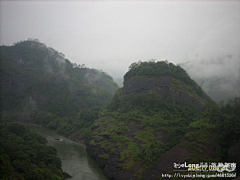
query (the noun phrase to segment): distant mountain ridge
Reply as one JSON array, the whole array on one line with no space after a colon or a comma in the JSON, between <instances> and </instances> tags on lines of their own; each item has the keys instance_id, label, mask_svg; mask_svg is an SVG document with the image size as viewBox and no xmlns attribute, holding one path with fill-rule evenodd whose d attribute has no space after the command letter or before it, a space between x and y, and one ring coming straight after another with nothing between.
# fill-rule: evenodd
<instances>
[{"instance_id":1,"label":"distant mountain ridge","mask_svg":"<svg viewBox=\"0 0 240 180\"><path fill-rule=\"evenodd\" d=\"M225 100L225 104L229 99L233 99L240 96L240 63L239 58L235 57L233 58L230 54L225 57L219 57L218 59L212 60L211 58L199 61L199 60L181 63L180 66L184 68L192 77L212 99L218 103Z\"/></svg>"}]
</instances>

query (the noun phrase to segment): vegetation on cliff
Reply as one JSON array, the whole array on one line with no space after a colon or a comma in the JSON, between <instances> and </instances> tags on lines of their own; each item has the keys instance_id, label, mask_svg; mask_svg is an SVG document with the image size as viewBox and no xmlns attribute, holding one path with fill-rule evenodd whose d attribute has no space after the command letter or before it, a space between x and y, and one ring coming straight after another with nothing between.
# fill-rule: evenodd
<instances>
[{"instance_id":1,"label":"vegetation on cliff","mask_svg":"<svg viewBox=\"0 0 240 180\"><path fill-rule=\"evenodd\" d=\"M41 180L62 180L61 160L56 156L56 150L53 148L45 145L47 141L46 139L31 131L24 126L17 123L1 123L0 126L0 173L1 179L8 180L6 179L30 180L28 179Z\"/></svg>"},{"instance_id":2,"label":"vegetation on cliff","mask_svg":"<svg viewBox=\"0 0 240 180\"><path fill-rule=\"evenodd\" d=\"M124 77L124 87L118 90L109 106L99 114L99 119L94 122L87 146L89 152L103 168L108 178L121 179L158 179L162 172L169 172L173 167L173 161L187 161L188 163L195 162L215 160L217 162L220 160L228 160L228 151L231 145L238 146L240 132L238 128L240 121L238 112L239 100L234 100L235 104L220 108L208 97L186 73L182 68L167 62L140 62L132 64L129 70ZM193 107L192 101L201 104L201 108L197 109ZM235 139L229 143L225 144L226 139L229 135ZM186 102L184 98L188 98L191 100ZM234 152L232 156L236 156L236 152ZM180 86L176 86L176 81ZM144 87L148 85L152 88Z\"/></svg>"},{"instance_id":3,"label":"vegetation on cliff","mask_svg":"<svg viewBox=\"0 0 240 180\"><path fill-rule=\"evenodd\" d=\"M161 172L169 172L173 167L173 162L186 162L230 161L240 163L239 156L240 138L240 102L239 98L229 102L226 106L217 106L188 75L184 69L166 61L158 62L151 61L133 63L124 77L124 87L119 89L111 77L101 71L87 68L83 65L74 64L65 58L63 54L35 40L29 40L17 43L13 47L2 46L0 50L1 70L1 121L5 122L1 126L1 152L2 173L7 167L12 173L4 173L4 177L24 179L39 173L39 179L45 179L45 175L52 179L58 179L60 175L58 170L60 165L57 159L55 159L53 149L44 150L45 146L37 144L45 142L42 138L33 136L31 142L36 140L38 149L32 150L27 138L28 130L15 124L4 124L13 120L37 123L55 130L59 133L68 136L77 136L78 139L90 132L87 144L87 150L97 161L109 178L122 180L137 179L159 179ZM20 152L13 156L13 148L18 152L26 148L26 152ZM42 155L46 152L50 152L52 159ZM54 172L41 173L47 167ZM34 172L25 173L26 168L32 168ZM56 168L52 167L52 163L56 164ZM13 146L8 145L13 140ZM21 147L19 143L24 143ZM38 160L46 164L37 162Z\"/></svg>"},{"instance_id":4,"label":"vegetation on cliff","mask_svg":"<svg viewBox=\"0 0 240 180\"><path fill-rule=\"evenodd\" d=\"M190 89L196 91L197 94L202 97L203 95L201 88L192 80L183 68L182 68L178 65L174 65L174 64L167 61L159 61L155 62L154 60L149 60L151 61L144 61L146 62L139 61L131 64L129 68L129 70L124 76L124 81L126 81L132 78L141 77L156 77L160 78L166 76L171 77L174 81L174 85L180 85L178 86L180 89L182 84L177 83L180 81L184 82L185 86ZM191 86L189 87L186 86Z\"/></svg>"},{"instance_id":5,"label":"vegetation on cliff","mask_svg":"<svg viewBox=\"0 0 240 180\"><path fill-rule=\"evenodd\" d=\"M1 138L1 178L6 179L50 179L52 180L61 179L61 162L57 157L54 149L44 145L45 139L31 132L27 129L17 124L5 124L14 121L36 123L57 131L59 133L66 136L76 135L78 139L84 138L94 120L98 117L98 112L108 105L114 93L118 87L113 81L112 77L101 71L72 63L61 53L36 40L29 39L29 40L16 43L12 46L0 46L0 52L1 74L1 101L0 105Z\"/></svg>"}]
</instances>

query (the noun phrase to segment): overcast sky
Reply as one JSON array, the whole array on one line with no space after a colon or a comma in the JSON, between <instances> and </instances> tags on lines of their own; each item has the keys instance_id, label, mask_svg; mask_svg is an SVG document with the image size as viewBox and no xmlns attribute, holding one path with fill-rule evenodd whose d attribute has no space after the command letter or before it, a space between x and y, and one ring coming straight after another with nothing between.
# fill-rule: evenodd
<instances>
[{"instance_id":1,"label":"overcast sky","mask_svg":"<svg viewBox=\"0 0 240 180\"><path fill-rule=\"evenodd\" d=\"M148 1L135 1L131 0L119 1L80 1L76 0L68 1L0 1L0 45L10 45L21 40L25 40L29 38L38 39L49 47L52 47L58 51L62 52L70 61L79 64L85 64L87 67L104 70L114 77L122 77L131 63L141 60L157 59L158 60L167 60L176 64L186 62L200 64L204 61L211 64L225 60L232 64L228 69L235 67L237 73L239 73L240 51L240 1L209 1L205 0L195 1L164 1L160 0ZM208 69L203 72L211 75L214 71ZM197 65L191 65L193 75ZM198 66L199 73L206 67ZM225 70L220 68L216 72ZM230 64L226 62L224 66ZM238 65L238 69L234 66Z\"/></svg>"}]
</instances>

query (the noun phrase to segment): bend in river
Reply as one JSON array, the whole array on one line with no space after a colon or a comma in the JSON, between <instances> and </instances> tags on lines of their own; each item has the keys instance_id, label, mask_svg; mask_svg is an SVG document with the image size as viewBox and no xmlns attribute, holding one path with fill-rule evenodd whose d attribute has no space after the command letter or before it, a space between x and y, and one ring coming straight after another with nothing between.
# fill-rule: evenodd
<instances>
[{"instance_id":1,"label":"bend in river","mask_svg":"<svg viewBox=\"0 0 240 180\"><path fill-rule=\"evenodd\" d=\"M54 131L48 129L44 127L37 125L32 125L27 124L30 128L34 130L38 133L43 136L47 139L47 145L52 146L57 150L57 154L60 159L61 159L62 163L62 170L71 176L73 177L68 179L70 180L107 180L107 178L103 175L102 171L91 157L87 154L86 149L87 148L83 145L73 141L59 135Z\"/></svg>"}]
</instances>

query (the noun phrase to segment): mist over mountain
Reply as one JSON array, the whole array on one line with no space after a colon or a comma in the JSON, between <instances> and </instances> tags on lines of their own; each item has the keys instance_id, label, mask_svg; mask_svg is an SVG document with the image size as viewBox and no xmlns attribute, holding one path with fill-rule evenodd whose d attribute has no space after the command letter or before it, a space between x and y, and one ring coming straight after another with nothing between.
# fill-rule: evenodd
<instances>
[{"instance_id":1,"label":"mist over mountain","mask_svg":"<svg viewBox=\"0 0 240 180\"><path fill-rule=\"evenodd\" d=\"M229 56L213 61L197 61L178 65L165 61L150 60L145 62L139 61L131 64L128 71L124 76L123 88L119 88L110 76L99 70L87 68L84 64L78 65L65 58L63 53L57 51L36 40L31 39L16 43L12 46L0 46L1 74L1 125L6 136L13 130L18 133L22 132L21 126L8 124L9 122L16 121L39 124L77 141L86 143L88 152L96 161L108 178L118 180L140 179L153 180L161 178L161 173L172 173L174 162L183 163L181 162L197 163L211 159L217 162L227 161L239 163L240 133L239 125L240 119L239 109L240 105L240 98L228 102L226 106L219 107L188 74L182 67L187 67L188 72L196 72L194 77L202 80L202 87L206 88L209 82L209 88L214 95L219 95L221 91L234 96L239 92L230 94L234 89L224 88L223 83L230 84L238 80L239 74L239 63L235 61L227 61L233 57ZM22 164L15 166L13 162L8 160L7 156L18 161L24 156L14 156L14 153L6 153L11 148L6 141L2 138L4 156L2 164L13 172L19 173L18 169ZM214 67L212 72L203 68L207 66ZM59 168L57 174L61 177L61 172ZM27 172L22 176L28 176ZM8 174L4 176L13 177ZM59 167L59 162L55 164Z\"/></svg>"},{"instance_id":2,"label":"mist over mountain","mask_svg":"<svg viewBox=\"0 0 240 180\"><path fill-rule=\"evenodd\" d=\"M112 77L101 71L72 63L61 53L36 40L28 39L30 40L18 42L12 46L1 46L1 94L2 98L1 103L1 116L4 121L12 120L17 121L32 122L47 126L52 129L56 129L59 133L64 134L73 133L78 125L79 131L83 126L90 125L99 110L107 106L118 87L113 81Z\"/></svg>"},{"instance_id":3,"label":"mist over mountain","mask_svg":"<svg viewBox=\"0 0 240 180\"><path fill-rule=\"evenodd\" d=\"M86 179L97 180L126 180L207 179L211 180L240 179L240 0L212 0L178 1L157 0L151 1L119 0L89 0L69 1L65 0L43 1L16 1L0 0L0 180L63 180L67 179L82 180ZM203 165L201 169L197 169L195 164ZM184 165L191 165L184 168L178 166ZM35 134L34 128L40 135ZM198 175L202 177L190 178Z\"/></svg>"},{"instance_id":4,"label":"mist over mountain","mask_svg":"<svg viewBox=\"0 0 240 180\"><path fill-rule=\"evenodd\" d=\"M229 99L233 99L236 97L240 96L240 57L236 57L232 55L227 55L216 59L204 59L200 60L196 57L191 61L183 63L179 63L180 66L186 70L191 77L212 99L218 103L222 101L226 103ZM123 86L123 77L121 78L114 78L114 81L118 84L119 88Z\"/></svg>"},{"instance_id":5,"label":"mist over mountain","mask_svg":"<svg viewBox=\"0 0 240 180\"><path fill-rule=\"evenodd\" d=\"M123 85L123 77L119 78L114 78L114 82L116 82L119 87L122 87Z\"/></svg>"},{"instance_id":6,"label":"mist over mountain","mask_svg":"<svg viewBox=\"0 0 240 180\"><path fill-rule=\"evenodd\" d=\"M183 61L181 65L189 74L203 89L212 99L218 102L222 100L227 101L240 95L240 43L240 36L239 32L240 24L238 18L230 15L231 19L223 18L217 22L214 22L215 28L211 29L197 44L194 50L189 53L187 60Z\"/></svg>"},{"instance_id":7,"label":"mist over mountain","mask_svg":"<svg viewBox=\"0 0 240 180\"><path fill-rule=\"evenodd\" d=\"M227 101L236 97L240 96L240 56L227 55L212 59L201 59L197 58L193 61L188 62L180 64L202 88L211 98L217 102L223 101Z\"/></svg>"}]
</instances>

